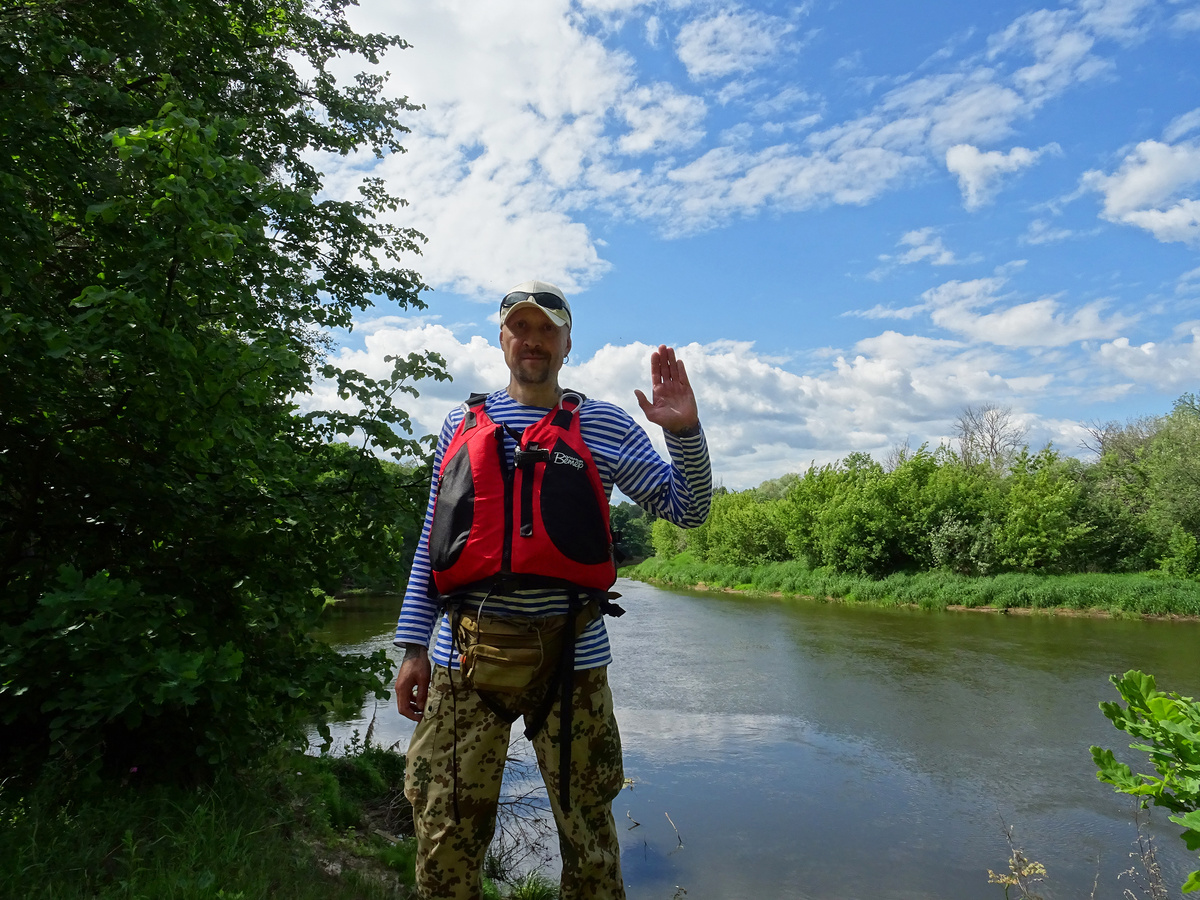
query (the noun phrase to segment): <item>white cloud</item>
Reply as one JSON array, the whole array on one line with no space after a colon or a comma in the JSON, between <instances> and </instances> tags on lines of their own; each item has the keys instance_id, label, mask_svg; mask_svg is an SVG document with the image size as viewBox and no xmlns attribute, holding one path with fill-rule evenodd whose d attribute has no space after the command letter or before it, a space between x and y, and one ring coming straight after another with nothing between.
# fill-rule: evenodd
<instances>
[{"instance_id":1,"label":"white cloud","mask_svg":"<svg viewBox=\"0 0 1200 900\"><path fill-rule=\"evenodd\" d=\"M1181 115L1172 120L1164 130L1163 135L1164 142L1172 143L1200 127L1200 107Z\"/></svg>"},{"instance_id":2,"label":"white cloud","mask_svg":"<svg viewBox=\"0 0 1200 900\"><path fill-rule=\"evenodd\" d=\"M1195 268L1179 276L1176 283L1175 292L1178 295L1188 295L1200 291L1200 268Z\"/></svg>"},{"instance_id":3,"label":"white cloud","mask_svg":"<svg viewBox=\"0 0 1200 900\"><path fill-rule=\"evenodd\" d=\"M1145 31L1145 23L1137 21L1140 13L1154 6L1154 0L1081 0L1079 7L1082 13L1081 22L1098 34L1124 40L1131 40L1141 36Z\"/></svg>"},{"instance_id":4,"label":"white cloud","mask_svg":"<svg viewBox=\"0 0 1200 900\"><path fill-rule=\"evenodd\" d=\"M1035 245L1053 243L1070 238L1074 233L1070 229L1053 227L1049 222L1042 219L1035 219L1030 224L1026 232L1020 239L1022 243Z\"/></svg>"},{"instance_id":5,"label":"white cloud","mask_svg":"<svg viewBox=\"0 0 1200 900\"><path fill-rule=\"evenodd\" d=\"M1043 101L1051 95L1059 93L1071 84L1092 79L1108 69L1111 64L1091 52L1096 41L1092 29L1104 24L1102 16L1093 15L1090 20L1086 11L1082 16L1073 9L1042 9L1021 16L1002 32L992 36L989 42L989 55L994 59L1007 52L1014 51L1027 53L1033 57L1033 62L1013 73L1013 83L1024 96L1034 101Z\"/></svg>"},{"instance_id":6,"label":"white cloud","mask_svg":"<svg viewBox=\"0 0 1200 900\"><path fill-rule=\"evenodd\" d=\"M1188 340L1173 340L1162 342L1147 342L1134 347L1127 338L1120 338L1102 345L1097 354L1100 363L1121 373L1141 386L1170 391L1193 387L1200 376L1200 325L1192 324Z\"/></svg>"},{"instance_id":7,"label":"white cloud","mask_svg":"<svg viewBox=\"0 0 1200 900\"><path fill-rule=\"evenodd\" d=\"M951 281L923 293L934 324L970 340L1003 346L1028 348L1059 347L1086 340L1112 338L1134 321L1117 313L1105 319L1103 314L1106 304L1102 301L1090 303L1068 313L1056 299L1049 297L999 308L994 311L982 311L996 306L1005 298L999 293L1006 281L1000 276L963 282Z\"/></svg>"},{"instance_id":8,"label":"white cloud","mask_svg":"<svg viewBox=\"0 0 1200 900\"><path fill-rule=\"evenodd\" d=\"M795 27L783 19L753 11L747 12L725 9L709 17L688 22L679 31L676 47L678 57L684 64L690 77L696 81L749 72L770 62L780 50L781 39Z\"/></svg>"},{"instance_id":9,"label":"white cloud","mask_svg":"<svg viewBox=\"0 0 1200 900\"><path fill-rule=\"evenodd\" d=\"M1032 165L1046 152L1060 152L1057 144L1051 144L1035 151L1016 146L1006 154L1000 151L981 151L969 144L957 144L947 149L945 157L947 169L958 177L959 185L964 197L964 207L969 210L977 209L991 200L998 189L998 183L1002 175L1019 171Z\"/></svg>"},{"instance_id":10,"label":"white cloud","mask_svg":"<svg viewBox=\"0 0 1200 900\"><path fill-rule=\"evenodd\" d=\"M620 152L627 154L639 154L687 148L698 142L704 135L702 124L707 110L704 102L699 98L681 93L667 83L658 83L651 86L640 86L624 96L618 106L619 113L631 129L617 140L617 146Z\"/></svg>"},{"instance_id":11,"label":"white cloud","mask_svg":"<svg viewBox=\"0 0 1200 900\"><path fill-rule=\"evenodd\" d=\"M926 262L934 266L957 265L978 260L974 257L965 260L958 258L945 244L937 229L929 227L910 231L902 235L896 245L905 249L899 254L881 254L878 258L884 264L867 274L867 278L877 281L881 280L894 271L897 265L909 265L921 262ZM869 317L881 317L873 314L853 313ZM924 308L919 306L907 309L919 309ZM876 311L885 309L877 306ZM896 312L888 312L889 316Z\"/></svg>"},{"instance_id":12,"label":"white cloud","mask_svg":"<svg viewBox=\"0 0 1200 900\"><path fill-rule=\"evenodd\" d=\"M869 319L879 319L892 318L904 320L910 319L927 308L921 304L912 306L896 308L878 305L867 310L851 310L841 314L842 316Z\"/></svg>"},{"instance_id":13,"label":"white cloud","mask_svg":"<svg viewBox=\"0 0 1200 900\"><path fill-rule=\"evenodd\" d=\"M926 261L935 266L953 265L958 262L953 252L946 247L942 238L932 226L927 228L911 231L901 237L899 244L909 248L897 258L900 263L909 264L921 261Z\"/></svg>"},{"instance_id":14,"label":"white cloud","mask_svg":"<svg viewBox=\"0 0 1200 900\"><path fill-rule=\"evenodd\" d=\"M668 236L686 235L769 210L792 212L834 204L865 204L947 164L959 177L968 205L986 203L1003 177L1031 163L1041 151L982 152L973 148L1004 140L1047 99L1105 67L1093 49L1097 36L1133 34L1144 16L1139 0L1088 0L1083 7L1029 13L991 38L987 59L946 64L949 71L877 80L893 86L860 114L811 132L829 109L803 85L778 86L768 65L786 51L801 10L784 19L730 5L712 6L678 30L677 51L694 79L711 79L760 71L759 81L729 81L718 94L733 109L766 121L751 134L726 119L714 128L704 101L685 84L672 85L639 71L634 57L608 42L621 30L611 24L645 16L646 39L661 42L666 12L685 5L616 0L463 3L434 0L417 5L365 0L349 14L363 30L403 34L413 47L383 60L398 85L426 110L409 115L408 152L379 161L360 158L322 160L333 196L349 196L363 175L380 175L411 204L395 217L429 236L418 269L433 286L482 296L533 273L575 290L597 281L609 269L595 232L582 220L582 211L651 220ZM807 102L819 110L791 121L769 120ZM1182 208L1154 228L1190 229L1178 220ZM743 136L735 148L720 146L723 134ZM783 134L803 133L796 143L780 142Z\"/></svg>"},{"instance_id":15,"label":"white cloud","mask_svg":"<svg viewBox=\"0 0 1200 900\"><path fill-rule=\"evenodd\" d=\"M1184 195L1200 181L1200 144L1193 142L1169 144L1151 140L1140 143L1126 156L1118 170L1110 175L1094 170L1085 173L1081 182L1084 187L1102 193L1104 200L1101 216L1108 221L1141 227L1161 241L1200 244L1200 202Z\"/></svg>"},{"instance_id":16,"label":"white cloud","mask_svg":"<svg viewBox=\"0 0 1200 900\"><path fill-rule=\"evenodd\" d=\"M661 22L657 16L649 16L645 22L644 31L647 43L653 47L658 47L658 40L661 30Z\"/></svg>"},{"instance_id":17,"label":"white cloud","mask_svg":"<svg viewBox=\"0 0 1200 900\"><path fill-rule=\"evenodd\" d=\"M1200 7L1195 7L1179 12L1172 21L1172 26L1175 31L1186 32L1200 30Z\"/></svg>"},{"instance_id":18,"label":"white cloud","mask_svg":"<svg viewBox=\"0 0 1200 900\"><path fill-rule=\"evenodd\" d=\"M1004 352L957 341L889 331L857 342L849 352L837 351L809 372L793 373L782 361L759 354L750 342L722 341L676 347L694 385L713 456L715 477L732 488L745 488L788 471L804 470L810 462L832 462L857 449L880 456L897 443L936 443L951 432L953 420L964 405L998 399L1018 406L1042 395L1057 377L1043 366L1032 372ZM468 330L459 335L441 324L391 318L364 329L363 350L342 349L336 362L379 378L391 371L383 356L433 350L445 356L453 382L419 382L420 397L404 401L420 433L436 433L446 413L473 391L494 389L507 383L508 373L496 344ZM605 345L587 359L572 360L561 375L562 384L618 404L646 426L633 394L634 388L646 389L651 345L636 343L621 346ZM337 407L342 403L328 385L317 386L309 408ZM665 450L660 435L653 427L647 429L660 450Z\"/></svg>"}]
</instances>

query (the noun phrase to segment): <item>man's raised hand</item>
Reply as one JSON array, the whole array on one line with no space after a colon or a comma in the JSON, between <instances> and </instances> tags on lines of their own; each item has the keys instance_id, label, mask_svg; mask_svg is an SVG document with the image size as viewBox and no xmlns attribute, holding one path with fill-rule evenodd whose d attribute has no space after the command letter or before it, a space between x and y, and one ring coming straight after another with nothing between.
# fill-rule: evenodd
<instances>
[{"instance_id":1,"label":"man's raised hand","mask_svg":"<svg viewBox=\"0 0 1200 900\"><path fill-rule=\"evenodd\" d=\"M651 369L652 399L648 399L640 390L635 390L635 395L642 410L649 421L671 432L676 433L694 428L699 424L697 404L682 360L677 359L673 348L661 345L651 355Z\"/></svg>"}]
</instances>

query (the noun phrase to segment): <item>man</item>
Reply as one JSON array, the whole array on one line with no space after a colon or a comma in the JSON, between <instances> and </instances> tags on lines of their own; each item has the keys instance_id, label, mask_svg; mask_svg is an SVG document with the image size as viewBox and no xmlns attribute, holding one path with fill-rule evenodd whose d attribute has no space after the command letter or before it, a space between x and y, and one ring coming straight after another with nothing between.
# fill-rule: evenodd
<instances>
[{"instance_id":1,"label":"man","mask_svg":"<svg viewBox=\"0 0 1200 900\"><path fill-rule=\"evenodd\" d=\"M511 721L523 714L559 830L564 900L624 898L618 843L610 805L624 782L619 738L605 670L612 657L602 616L614 575L607 502L614 485L643 508L687 528L703 523L711 500L711 469L694 396L683 363L664 345L651 355L652 396L634 391L647 420L663 428L672 462L660 459L644 430L617 406L563 390L557 379L571 348L572 311L563 293L552 284L530 280L511 289L501 302L499 340L511 376L507 388L473 398L449 414L438 437L429 505L395 636L405 653L395 684L399 712L418 723L410 743L405 794L413 804L418 842L417 887L424 900L476 900L480 895L480 871L493 834ZM534 650L551 646L558 627L558 670L547 683L544 661L535 674L484 657L492 640L473 642L472 628L531 629ZM430 662L428 647L436 623L437 633Z\"/></svg>"}]
</instances>

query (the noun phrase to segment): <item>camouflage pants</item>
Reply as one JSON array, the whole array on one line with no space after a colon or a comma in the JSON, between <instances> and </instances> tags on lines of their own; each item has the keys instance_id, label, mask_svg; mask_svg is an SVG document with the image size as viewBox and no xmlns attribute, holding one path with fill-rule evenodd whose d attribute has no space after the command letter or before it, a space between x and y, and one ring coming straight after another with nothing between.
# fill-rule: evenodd
<instances>
[{"instance_id":1,"label":"camouflage pants","mask_svg":"<svg viewBox=\"0 0 1200 900\"><path fill-rule=\"evenodd\" d=\"M435 665L424 716L414 732L408 754L405 794L413 806L418 844L416 882L421 900L480 900L480 871L493 836L502 775L509 745L510 725L486 706L475 691L461 687L457 671L452 682L447 668ZM610 807L623 783L621 748L605 668L575 672L571 762L571 811L562 811L559 795L559 703L555 703L543 728L534 737L533 744L558 829L562 861L561 900L624 900L617 835ZM544 689L504 698L505 707L525 713L531 712L544 693ZM456 823L454 796L456 789L459 817Z\"/></svg>"}]
</instances>

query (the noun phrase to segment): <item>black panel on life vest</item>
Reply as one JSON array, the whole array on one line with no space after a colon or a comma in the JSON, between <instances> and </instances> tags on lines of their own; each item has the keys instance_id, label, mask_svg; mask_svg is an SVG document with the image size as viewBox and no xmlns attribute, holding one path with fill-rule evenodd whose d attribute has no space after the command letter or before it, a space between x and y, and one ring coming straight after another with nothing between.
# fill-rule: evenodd
<instances>
[{"instance_id":1,"label":"black panel on life vest","mask_svg":"<svg viewBox=\"0 0 1200 900\"><path fill-rule=\"evenodd\" d=\"M428 543L430 551L432 569L441 571L450 568L460 557L469 539L473 521L475 489L469 453L465 445L444 466L440 479L435 510Z\"/></svg>"},{"instance_id":2,"label":"black panel on life vest","mask_svg":"<svg viewBox=\"0 0 1200 900\"><path fill-rule=\"evenodd\" d=\"M590 565L604 563L610 559L609 539L604 518L588 476L588 468L584 460L562 439L556 441L544 471L540 494L540 512L547 535L558 550L574 562Z\"/></svg>"}]
</instances>

